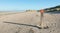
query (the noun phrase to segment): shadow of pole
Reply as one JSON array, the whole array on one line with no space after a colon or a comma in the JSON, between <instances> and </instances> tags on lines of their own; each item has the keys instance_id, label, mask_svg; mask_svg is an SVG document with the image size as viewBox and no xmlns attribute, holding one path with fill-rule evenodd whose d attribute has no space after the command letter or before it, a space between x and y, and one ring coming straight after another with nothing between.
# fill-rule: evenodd
<instances>
[{"instance_id":1,"label":"shadow of pole","mask_svg":"<svg viewBox=\"0 0 60 33\"><path fill-rule=\"evenodd\" d=\"M20 25L29 26L34 27L40 29L41 29L43 28L35 25L23 24L19 23L7 22L3 22L6 23L13 24ZM45 28L43 29L46 29L48 28L48 26Z\"/></svg>"}]
</instances>

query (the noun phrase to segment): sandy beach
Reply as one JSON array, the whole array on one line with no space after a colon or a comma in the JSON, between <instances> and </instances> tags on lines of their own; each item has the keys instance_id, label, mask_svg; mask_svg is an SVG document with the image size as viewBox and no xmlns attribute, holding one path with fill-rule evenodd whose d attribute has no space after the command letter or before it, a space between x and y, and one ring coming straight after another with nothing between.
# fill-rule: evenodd
<instances>
[{"instance_id":1,"label":"sandy beach","mask_svg":"<svg viewBox=\"0 0 60 33\"><path fill-rule=\"evenodd\" d=\"M60 25L59 27L60 23L60 17L59 19L60 15L60 14L55 13L57 14L45 13L44 12L43 23L45 27L46 25L50 27L47 29L40 29L33 27L29 26L19 25L6 23L3 22L8 22L19 23L33 25L39 25L40 23L40 13L38 12L21 12L23 13L19 12L21 13L11 13L6 15L5 13L5 15L3 14L4 15L0 14L0 33L60 33Z\"/></svg>"}]
</instances>

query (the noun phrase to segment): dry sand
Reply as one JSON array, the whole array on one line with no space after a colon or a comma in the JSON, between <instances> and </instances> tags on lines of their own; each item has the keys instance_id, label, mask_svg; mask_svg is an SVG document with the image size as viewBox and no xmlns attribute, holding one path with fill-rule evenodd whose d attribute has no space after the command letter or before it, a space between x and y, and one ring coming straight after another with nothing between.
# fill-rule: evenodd
<instances>
[{"instance_id":1,"label":"dry sand","mask_svg":"<svg viewBox=\"0 0 60 33\"><path fill-rule=\"evenodd\" d=\"M20 23L25 24L38 25L40 24L40 13L38 12L24 12L22 13L16 13L9 15L0 15L0 33L60 33L60 17L59 19L60 15L60 14L56 14L44 13L44 19L43 17L44 27L47 23L47 27L48 26L50 27L47 29L40 29L33 27L20 25L11 24L7 23L2 23L6 21L9 22Z\"/></svg>"}]
</instances>

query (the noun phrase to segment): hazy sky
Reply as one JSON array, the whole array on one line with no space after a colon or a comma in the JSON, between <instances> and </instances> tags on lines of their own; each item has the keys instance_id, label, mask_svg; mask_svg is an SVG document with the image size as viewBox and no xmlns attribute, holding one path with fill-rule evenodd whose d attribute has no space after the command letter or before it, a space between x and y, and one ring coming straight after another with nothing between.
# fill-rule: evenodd
<instances>
[{"instance_id":1,"label":"hazy sky","mask_svg":"<svg viewBox=\"0 0 60 33\"><path fill-rule=\"evenodd\" d=\"M28 9L37 10L46 8L53 7L59 5L60 5L60 0L0 0L0 10L24 10Z\"/></svg>"}]
</instances>

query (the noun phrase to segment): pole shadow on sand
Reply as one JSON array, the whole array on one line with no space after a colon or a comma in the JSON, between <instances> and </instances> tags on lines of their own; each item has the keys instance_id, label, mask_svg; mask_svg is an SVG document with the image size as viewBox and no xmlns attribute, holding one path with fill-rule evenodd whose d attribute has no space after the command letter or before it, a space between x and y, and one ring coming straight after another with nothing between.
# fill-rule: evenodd
<instances>
[{"instance_id":1,"label":"pole shadow on sand","mask_svg":"<svg viewBox=\"0 0 60 33\"><path fill-rule=\"evenodd\" d=\"M23 24L19 23L7 22L3 22L6 23L18 25L21 25L33 27L40 29L42 29L42 27L35 25ZM43 28L45 29L50 28L48 26L46 27Z\"/></svg>"}]
</instances>

